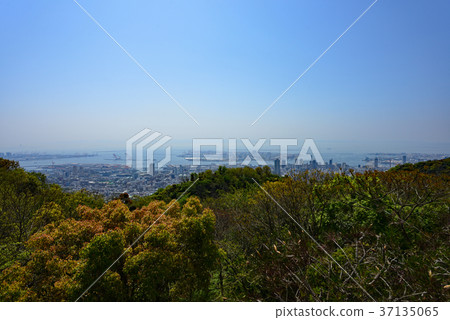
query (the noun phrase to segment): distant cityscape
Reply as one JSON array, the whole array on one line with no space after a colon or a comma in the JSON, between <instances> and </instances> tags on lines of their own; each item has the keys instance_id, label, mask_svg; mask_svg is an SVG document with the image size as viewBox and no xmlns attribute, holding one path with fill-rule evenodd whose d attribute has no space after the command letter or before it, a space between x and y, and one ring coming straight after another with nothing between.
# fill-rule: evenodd
<instances>
[{"instance_id":1,"label":"distant cityscape","mask_svg":"<svg viewBox=\"0 0 450 320\"><path fill-rule=\"evenodd\" d=\"M217 170L220 165L230 167L225 160L212 162L202 161L201 165L194 166L188 160L192 160L191 155L187 152L180 154L186 164L168 165L161 168L152 175L126 166L119 155L113 153L105 159L107 163L89 163L90 160L102 161L94 154L63 154L13 153L0 153L0 157L5 158L27 164L34 163L31 167L24 166L25 170L41 172L46 175L49 182L58 184L66 191L75 191L83 189L93 193L100 194L107 199L111 199L125 192L132 196L144 196L152 194L160 188L164 188L190 178L191 173L198 173L208 170ZM283 164L276 153L260 152L274 174L284 175L294 171L302 171L316 169L333 172L340 172L352 169L358 172L369 170L378 170L383 171L400 164L447 158L449 154L431 154L415 153L411 154L379 153L368 154L360 160L361 164L355 165L350 165L344 162L335 163L332 159L328 159L324 165L319 165L315 160L299 165L294 165L296 155L290 153ZM246 153L237 152L237 159L245 159ZM55 161L63 162L66 158L70 163L61 163L55 164ZM52 164L39 164L43 159ZM250 163L249 167L257 167L257 164ZM83 158L79 163L72 161Z\"/></svg>"}]
</instances>

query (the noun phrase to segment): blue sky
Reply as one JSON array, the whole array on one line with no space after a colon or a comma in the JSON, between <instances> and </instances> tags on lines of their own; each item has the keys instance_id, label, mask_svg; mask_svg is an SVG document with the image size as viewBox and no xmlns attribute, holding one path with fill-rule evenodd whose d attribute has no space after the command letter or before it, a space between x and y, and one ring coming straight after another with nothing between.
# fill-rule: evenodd
<instances>
[{"instance_id":1,"label":"blue sky","mask_svg":"<svg viewBox=\"0 0 450 320\"><path fill-rule=\"evenodd\" d=\"M439 152L450 152L450 2L445 0L381 0L268 112L253 126L249 126L269 104L284 90L371 4L373 0L221 1L114 1L78 0L103 26L124 47L199 121L199 127L188 117L71 0L49 1L1 0L0 5L0 104L0 151L15 150L101 149L122 148L127 138L146 127L168 134L180 141L198 137L223 138L313 138L320 141L351 141L367 145L436 144Z\"/></svg>"}]
</instances>

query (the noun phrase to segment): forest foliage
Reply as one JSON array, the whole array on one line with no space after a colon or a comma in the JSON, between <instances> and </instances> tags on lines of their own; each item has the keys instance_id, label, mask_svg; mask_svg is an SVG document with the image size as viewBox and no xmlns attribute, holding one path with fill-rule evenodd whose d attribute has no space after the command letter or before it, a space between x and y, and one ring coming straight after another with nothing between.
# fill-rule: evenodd
<instances>
[{"instance_id":1,"label":"forest foliage","mask_svg":"<svg viewBox=\"0 0 450 320\"><path fill-rule=\"evenodd\" d=\"M448 178L450 175L450 158L446 158L439 160L432 160L420 162L414 164L408 163L394 167L395 168L389 169L392 171L418 171L424 173L439 175L443 177L447 176Z\"/></svg>"},{"instance_id":2,"label":"forest foliage","mask_svg":"<svg viewBox=\"0 0 450 320\"><path fill-rule=\"evenodd\" d=\"M191 176L189 180L163 189L148 197L130 198L126 194L106 203L98 196L84 192L66 193L58 186L47 183L44 175L25 172L17 163L1 159L0 164L0 301L97 301L437 301L448 301L450 297L450 254L449 237L450 215L448 161L396 168L387 172L369 171L364 173L344 172L338 174L318 171L294 172L284 177L277 177L267 168L224 168ZM180 200L176 201L190 185L191 187Z\"/></svg>"}]
</instances>

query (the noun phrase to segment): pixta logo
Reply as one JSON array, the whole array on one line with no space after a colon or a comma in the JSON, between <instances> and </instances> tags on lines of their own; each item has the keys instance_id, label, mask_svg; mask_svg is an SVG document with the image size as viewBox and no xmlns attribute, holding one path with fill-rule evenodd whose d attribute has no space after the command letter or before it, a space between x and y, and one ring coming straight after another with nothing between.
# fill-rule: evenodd
<instances>
[{"instance_id":1,"label":"pixta logo","mask_svg":"<svg viewBox=\"0 0 450 320\"><path fill-rule=\"evenodd\" d=\"M215 147L215 154L203 154L206 161L224 161L224 139L193 139L193 165L201 165L201 147L204 146ZM301 165L306 162L310 162L314 159L318 165L326 165L313 139L305 139L305 140L296 159L295 165ZM249 154L245 158L240 165L244 166L249 165L253 158L259 166L263 166L268 165L259 152L262 146L266 143L267 139L260 139L254 144L248 139L240 139L247 150ZM288 153L288 146L298 146L298 139L270 139L270 145L279 147L280 154L279 158L282 163L287 163ZM228 139L228 163L231 167L237 165L237 139Z\"/></svg>"},{"instance_id":2,"label":"pixta logo","mask_svg":"<svg viewBox=\"0 0 450 320\"><path fill-rule=\"evenodd\" d=\"M146 171L147 173L152 175L156 173L156 169L160 169L170 162L171 158L171 147L167 146L165 150L165 157L157 163L155 161L155 152L169 142L172 138L159 132L150 130L151 129L146 128L133 136L126 141L126 165L140 171Z\"/></svg>"},{"instance_id":3,"label":"pixta logo","mask_svg":"<svg viewBox=\"0 0 450 320\"><path fill-rule=\"evenodd\" d=\"M224 161L231 166L248 166L253 160L260 166L266 166L267 164L260 153L260 149L269 141L270 146L277 146L279 150L278 162L282 164L287 164L288 156L288 148L298 146L298 139L260 139L254 144L248 138L239 139L227 139L228 152L224 152L225 139L196 138L192 140L192 166L200 166L203 158L206 161ZM137 170L146 172L152 175L171 161L171 147L166 145L163 160L156 161L155 156L156 151L168 143L173 138L159 132L148 129L144 129L127 140L126 145L126 165ZM302 165L305 163L309 163L314 159L317 165L326 165L313 139L305 139L295 160L295 165ZM238 140L245 146L244 152L240 151L240 161L238 164L238 157L237 146ZM202 153L202 147L209 147L207 153ZM212 146L214 153L210 152Z\"/></svg>"}]
</instances>

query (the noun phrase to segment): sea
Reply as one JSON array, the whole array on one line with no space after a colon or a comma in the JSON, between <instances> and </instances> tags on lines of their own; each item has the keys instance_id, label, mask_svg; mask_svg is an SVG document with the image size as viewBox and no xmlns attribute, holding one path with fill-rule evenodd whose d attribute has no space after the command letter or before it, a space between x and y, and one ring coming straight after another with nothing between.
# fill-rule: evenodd
<instances>
[{"instance_id":1,"label":"sea","mask_svg":"<svg viewBox=\"0 0 450 320\"><path fill-rule=\"evenodd\" d=\"M334 164L344 163L352 167L364 166L377 157L381 160L392 159L400 160L406 154L409 162L414 162L435 159L441 159L450 156L450 147L448 143L443 144L415 143L399 143L393 144L382 143L376 144L340 142L332 141L319 141L317 145L324 161L328 163L331 159ZM77 165L99 164L126 165L126 154L124 149L119 150L86 151L42 152L36 153L21 151L14 152L12 155L2 156L11 160L19 161L21 167L28 171L40 171L44 167L55 165L66 165L70 164ZM192 152L187 146L181 147L172 147L169 165L193 165ZM276 148L262 148L260 152L269 166L273 165L273 160L279 150ZM300 150L289 150L289 163L293 163ZM157 150L154 155L156 162L165 157L165 150ZM210 161L202 160L202 164L210 164L227 165L227 161ZM238 148L237 153L252 156L247 150ZM212 153L212 148L202 148L202 152ZM263 156L268 152L272 153L270 157ZM257 166L256 162L252 161L250 165Z\"/></svg>"}]
</instances>

